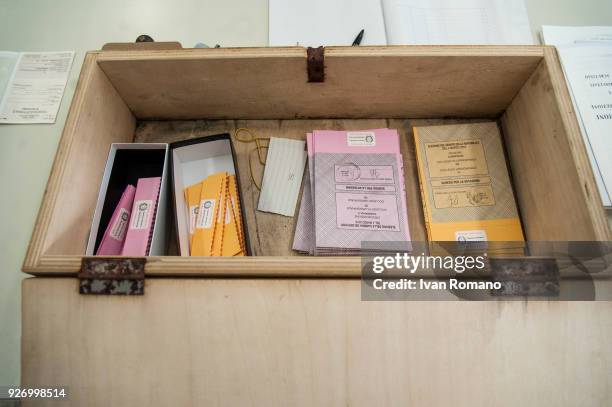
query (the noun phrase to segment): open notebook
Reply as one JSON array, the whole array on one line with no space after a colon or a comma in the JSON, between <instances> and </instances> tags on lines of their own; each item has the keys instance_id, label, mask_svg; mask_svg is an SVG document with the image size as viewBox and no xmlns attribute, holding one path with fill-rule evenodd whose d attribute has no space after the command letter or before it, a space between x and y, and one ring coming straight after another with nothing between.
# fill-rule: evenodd
<instances>
[{"instance_id":1,"label":"open notebook","mask_svg":"<svg viewBox=\"0 0 612 407\"><path fill-rule=\"evenodd\" d=\"M530 45L534 43L524 0L313 0L269 0L269 46L310 46L351 45L360 30L365 29L361 45L447 45Z\"/></svg>"}]
</instances>

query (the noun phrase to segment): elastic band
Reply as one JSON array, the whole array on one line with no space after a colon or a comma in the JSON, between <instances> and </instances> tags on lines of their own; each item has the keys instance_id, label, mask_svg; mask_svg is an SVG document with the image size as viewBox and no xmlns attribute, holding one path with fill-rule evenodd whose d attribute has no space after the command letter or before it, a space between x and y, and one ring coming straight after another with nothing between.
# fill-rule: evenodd
<instances>
[{"instance_id":1,"label":"elastic band","mask_svg":"<svg viewBox=\"0 0 612 407\"><path fill-rule=\"evenodd\" d=\"M266 161L266 156L262 156L262 149L268 149L269 139L268 137L260 137L256 136L254 132L247 128L239 128L235 130L234 137L236 141L244 143L255 143L256 147L250 151L248 153L250 176L251 180L258 190L261 190L261 187L255 179L252 164L252 156L254 151L257 151L258 158L261 165L265 167ZM241 133L246 133L246 136L240 136ZM265 141L267 143L266 145L260 144Z\"/></svg>"}]
</instances>

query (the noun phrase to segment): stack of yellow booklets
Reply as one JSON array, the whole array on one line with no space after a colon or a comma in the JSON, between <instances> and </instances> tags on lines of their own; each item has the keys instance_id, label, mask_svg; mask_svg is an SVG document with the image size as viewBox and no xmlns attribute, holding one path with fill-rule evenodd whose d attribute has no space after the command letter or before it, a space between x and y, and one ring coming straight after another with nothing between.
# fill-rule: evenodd
<instances>
[{"instance_id":1,"label":"stack of yellow booklets","mask_svg":"<svg viewBox=\"0 0 612 407\"><path fill-rule=\"evenodd\" d=\"M487 252L499 255L511 255L522 254L524 249L524 237L509 176L500 132L495 122L419 127L414 127L414 134L419 176L427 233L430 242L440 242L437 248L444 247L444 242L486 242Z\"/></svg>"},{"instance_id":2,"label":"stack of yellow booklets","mask_svg":"<svg viewBox=\"0 0 612 407\"><path fill-rule=\"evenodd\" d=\"M235 175L231 175L226 172L220 172L211 175L199 183L187 187L184 191L185 199L188 204L188 215L190 250L190 256L242 256L246 254L243 229Z\"/></svg>"}]
</instances>

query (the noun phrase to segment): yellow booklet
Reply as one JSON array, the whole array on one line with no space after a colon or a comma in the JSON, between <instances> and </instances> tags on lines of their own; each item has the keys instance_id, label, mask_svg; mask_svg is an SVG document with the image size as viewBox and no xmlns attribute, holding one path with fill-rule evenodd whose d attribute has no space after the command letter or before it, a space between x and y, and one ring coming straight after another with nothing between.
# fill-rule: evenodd
<instances>
[{"instance_id":1,"label":"yellow booklet","mask_svg":"<svg viewBox=\"0 0 612 407\"><path fill-rule=\"evenodd\" d=\"M209 256L213 255L213 246L218 224L217 220L223 204L221 200L227 175L224 171L212 175L205 179L201 184L200 204L198 210L195 228L195 232L192 240L193 242L191 249L191 256Z\"/></svg>"},{"instance_id":2,"label":"yellow booklet","mask_svg":"<svg viewBox=\"0 0 612 407\"><path fill-rule=\"evenodd\" d=\"M507 168L501 137L495 122L482 123L419 127L414 127L414 134L420 185L428 237L430 241L447 242L472 242L476 241L503 242L498 245L489 245L490 250L513 253L524 246L524 237Z\"/></svg>"}]
</instances>

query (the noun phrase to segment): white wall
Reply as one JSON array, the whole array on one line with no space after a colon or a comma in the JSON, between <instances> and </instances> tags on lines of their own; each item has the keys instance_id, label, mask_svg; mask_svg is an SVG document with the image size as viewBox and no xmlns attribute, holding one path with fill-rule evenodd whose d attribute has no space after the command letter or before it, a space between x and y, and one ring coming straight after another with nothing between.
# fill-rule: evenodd
<instances>
[{"instance_id":1,"label":"white wall","mask_svg":"<svg viewBox=\"0 0 612 407\"><path fill-rule=\"evenodd\" d=\"M212 45L218 43L224 46L265 46L267 42L267 0L165 0L54 0L0 0L0 50L25 51L75 50L76 56L56 125L0 125L0 132L0 255L0 386L19 384L20 338L20 282L23 276L20 269L66 116L75 88L85 51L100 48L105 42L132 42L139 34L146 33L158 41L178 40L187 48L200 41ZM591 25L612 25L612 0L527 0L533 31L538 32L542 24Z\"/></svg>"}]
</instances>

